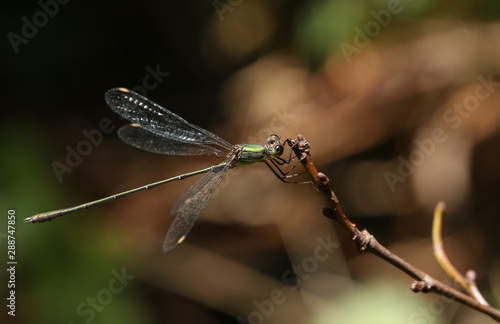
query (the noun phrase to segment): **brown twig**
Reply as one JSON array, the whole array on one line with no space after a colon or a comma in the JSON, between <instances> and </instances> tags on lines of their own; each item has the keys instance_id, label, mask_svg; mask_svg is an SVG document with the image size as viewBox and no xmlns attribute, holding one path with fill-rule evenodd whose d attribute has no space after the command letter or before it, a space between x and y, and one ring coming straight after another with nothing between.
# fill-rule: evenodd
<instances>
[{"instance_id":1,"label":"brown twig","mask_svg":"<svg viewBox=\"0 0 500 324\"><path fill-rule=\"evenodd\" d=\"M323 209L323 213L328 217L337 221L344 230L350 235L360 251L369 252L383 259L404 272L416 280L412 285L411 289L416 292L432 292L440 294L486 314L500 323L500 311L487 305L482 304L475 299L433 278L421 270L410 264L390 251L382 245L366 230L359 230L356 225L350 222L341 209L339 202L335 194L329 185L329 179L325 174L318 172L311 159L309 144L303 136L299 134L296 139L292 141L293 145L292 147L295 153L311 177L319 190L329 204L329 209Z\"/></svg>"}]
</instances>

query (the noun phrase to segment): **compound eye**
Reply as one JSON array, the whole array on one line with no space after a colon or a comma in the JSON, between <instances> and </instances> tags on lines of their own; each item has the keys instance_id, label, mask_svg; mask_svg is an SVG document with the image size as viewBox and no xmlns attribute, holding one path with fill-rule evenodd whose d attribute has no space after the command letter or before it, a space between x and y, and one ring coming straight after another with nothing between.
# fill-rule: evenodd
<instances>
[{"instance_id":1,"label":"compound eye","mask_svg":"<svg viewBox=\"0 0 500 324\"><path fill-rule=\"evenodd\" d=\"M268 144L271 145L272 145L280 141L280 139L277 135L273 134L268 137Z\"/></svg>"},{"instance_id":2,"label":"compound eye","mask_svg":"<svg viewBox=\"0 0 500 324\"><path fill-rule=\"evenodd\" d=\"M284 147L280 144L274 147L274 155L276 156L280 156L282 155L284 151Z\"/></svg>"}]
</instances>

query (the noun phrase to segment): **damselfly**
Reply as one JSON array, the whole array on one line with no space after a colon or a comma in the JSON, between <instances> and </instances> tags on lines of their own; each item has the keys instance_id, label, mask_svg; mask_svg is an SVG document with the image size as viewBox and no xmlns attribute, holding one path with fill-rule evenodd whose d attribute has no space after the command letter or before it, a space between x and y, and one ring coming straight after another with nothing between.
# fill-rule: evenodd
<instances>
[{"instance_id":1,"label":"damselfly","mask_svg":"<svg viewBox=\"0 0 500 324\"><path fill-rule=\"evenodd\" d=\"M197 219L201 211L207 204L214 191L223 179L227 171L232 168L257 162L264 162L272 171L277 178L284 182L286 178L290 177L289 172L300 162L298 161L286 171L281 170L279 166L288 165L292 159L292 149L287 160L280 157L284 154L284 144L292 145L291 139L287 139L282 143L277 135L270 135L267 144L263 145L255 144L246 144L232 145L218 136L198 126L192 124L168 110L140 95L124 88L116 88L108 91L105 95L106 102L114 111L132 123L121 127L118 131L118 136L127 143L138 148L157 153L172 155L192 155L213 154L226 157L225 161L203 169L180 175L73 207L41 213L25 219L24 223L35 223L48 221L61 216L114 200L139 191L150 189L169 182L180 180L196 175L205 173L202 177L197 180L181 195L173 206L170 212L174 219L166 235L163 246L165 252L170 251L183 241Z\"/></svg>"}]
</instances>

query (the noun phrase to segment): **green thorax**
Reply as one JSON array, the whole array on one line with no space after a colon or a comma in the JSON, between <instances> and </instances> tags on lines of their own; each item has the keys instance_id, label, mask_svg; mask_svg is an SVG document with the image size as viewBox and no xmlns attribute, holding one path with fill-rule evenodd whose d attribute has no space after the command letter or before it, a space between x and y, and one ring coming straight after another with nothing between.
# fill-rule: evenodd
<instances>
[{"instance_id":1,"label":"green thorax","mask_svg":"<svg viewBox=\"0 0 500 324\"><path fill-rule=\"evenodd\" d=\"M264 161L267 155L266 149L265 145L253 144L243 144L245 145L241 145L242 150L241 151L241 155L237 163L238 165L255 163L256 162L260 162Z\"/></svg>"}]
</instances>

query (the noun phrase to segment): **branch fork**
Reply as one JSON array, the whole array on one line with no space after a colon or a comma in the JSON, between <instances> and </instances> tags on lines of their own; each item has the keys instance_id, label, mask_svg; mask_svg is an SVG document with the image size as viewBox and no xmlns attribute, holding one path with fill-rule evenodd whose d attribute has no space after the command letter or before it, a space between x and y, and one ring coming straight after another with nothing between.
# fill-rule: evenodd
<instances>
[{"instance_id":1,"label":"branch fork","mask_svg":"<svg viewBox=\"0 0 500 324\"><path fill-rule=\"evenodd\" d=\"M390 251L378 242L366 229L360 230L346 216L341 209L338 198L330 187L328 177L323 173L318 171L312 161L310 153L310 145L300 133L296 139L292 140L291 147L312 179L318 190L328 203L329 207L322 209L323 215L337 222L345 232L349 234L361 252L369 252L386 261L415 279L410 288L415 292L434 292L454 300L488 315L493 319L500 323L500 310L491 307L482 296L476 286L476 273L470 269L464 277L454 268L444 252L441 236L441 230L442 214L445 208L444 203L439 203L436 208L433 225L433 242L436 258L446 272L466 290L466 294L432 277L423 271L412 265Z\"/></svg>"}]
</instances>

